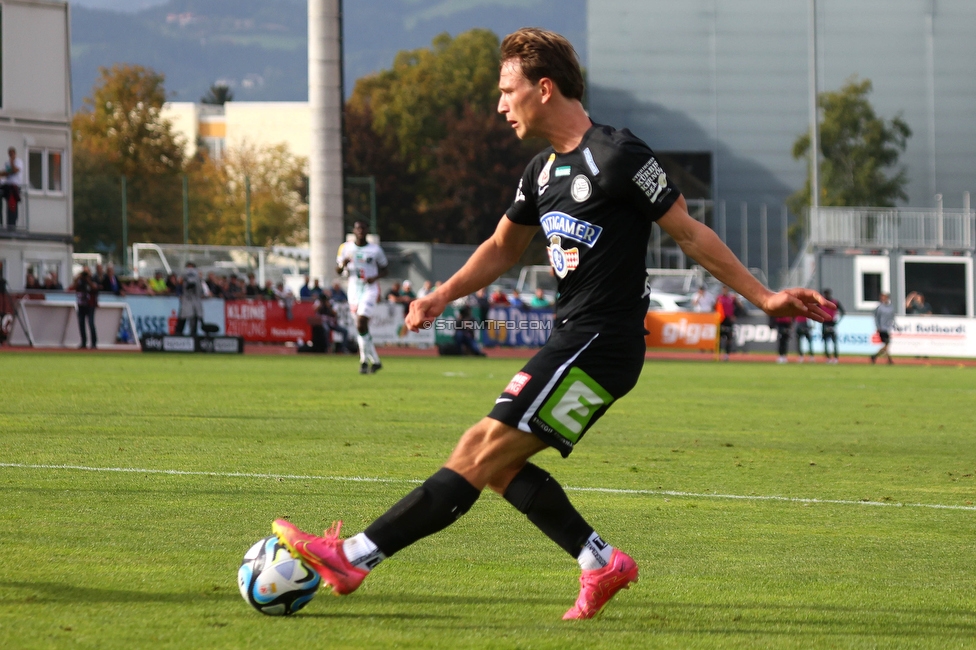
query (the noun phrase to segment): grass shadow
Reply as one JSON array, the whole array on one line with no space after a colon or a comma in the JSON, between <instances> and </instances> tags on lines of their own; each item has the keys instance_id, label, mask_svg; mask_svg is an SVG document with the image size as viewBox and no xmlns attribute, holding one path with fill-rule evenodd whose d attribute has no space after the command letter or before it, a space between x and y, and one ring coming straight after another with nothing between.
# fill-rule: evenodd
<instances>
[{"instance_id":1,"label":"grass shadow","mask_svg":"<svg viewBox=\"0 0 976 650\"><path fill-rule=\"evenodd\" d=\"M0 597L0 605L7 606L15 604L44 605L55 603L109 604L114 603L165 603L184 604L196 602L209 602L238 599L240 595L228 589L223 589L216 591L206 591L171 593L159 593L119 589L84 587L64 583L42 582L0 582L0 589L13 589L34 592L22 597L11 597L9 591Z\"/></svg>"}]
</instances>

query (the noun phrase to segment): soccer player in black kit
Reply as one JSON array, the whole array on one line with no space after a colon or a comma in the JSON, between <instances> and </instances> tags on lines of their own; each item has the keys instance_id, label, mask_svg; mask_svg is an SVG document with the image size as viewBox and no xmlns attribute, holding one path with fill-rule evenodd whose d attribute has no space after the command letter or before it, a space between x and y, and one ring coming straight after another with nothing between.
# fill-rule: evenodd
<instances>
[{"instance_id":1,"label":"soccer player in black kit","mask_svg":"<svg viewBox=\"0 0 976 650\"><path fill-rule=\"evenodd\" d=\"M515 264L541 226L546 236L551 267L559 279L553 331L547 343L506 386L489 415L465 432L444 466L359 534L341 540L341 521L321 537L305 533L283 518L275 521L272 529L292 553L316 570L337 595L351 593L377 564L407 546L452 524L472 507L485 487L496 491L572 557L582 569L580 594L563 619L591 619L616 593L638 579L637 563L601 537L572 505L557 480L528 459L550 446L566 457L598 418L637 383L645 355L643 320L649 303L645 256L652 223L656 221L683 249L716 277L772 316L801 316L823 321L825 300L813 290L791 289L774 293L755 280L711 230L688 215L685 202L647 145L628 131L592 123L581 104L583 80L576 54L566 38L531 27L507 36L502 43L498 109L520 138L540 137L552 144L527 165L512 203L494 233L444 286L412 303L405 323L412 331L428 325L451 301L486 286Z\"/></svg>"}]
</instances>

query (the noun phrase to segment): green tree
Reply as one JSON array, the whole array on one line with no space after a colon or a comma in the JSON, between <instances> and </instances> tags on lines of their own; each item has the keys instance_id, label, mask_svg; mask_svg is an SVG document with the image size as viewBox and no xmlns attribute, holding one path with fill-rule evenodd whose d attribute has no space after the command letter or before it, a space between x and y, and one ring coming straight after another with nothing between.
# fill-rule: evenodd
<instances>
[{"instance_id":1,"label":"green tree","mask_svg":"<svg viewBox=\"0 0 976 650\"><path fill-rule=\"evenodd\" d=\"M226 103L233 100L234 96L233 91L225 84L220 84L216 83L211 85L206 95L200 98L201 103L205 104L222 106Z\"/></svg>"},{"instance_id":2,"label":"green tree","mask_svg":"<svg viewBox=\"0 0 976 650\"><path fill-rule=\"evenodd\" d=\"M822 157L819 178L820 187L819 206L893 206L897 200L907 200L906 186L908 181L905 169L898 166L900 154L905 150L911 130L900 114L888 121L877 116L868 99L872 86L871 81L851 77L839 91L821 93L817 101L824 114L819 128ZM808 176L804 187L788 199L788 206L795 215L802 215L810 205L811 183L808 164ZM795 141L792 152L794 159L809 158L811 142L810 134L806 133Z\"/></svg>"},{"instance_id":3,"label":"green tree","mask_svg":"<svg viewBox=\"0 0 976 650\"><path fill-rule=\"evenodd\" d=\"M445 33L435 38L430 48L398 53L392 68L359 80L346 107L346 169L348 175L376 177L380 232L384 238L409 238L454 243L480 243L491 232L512 199L522 169L539 145L523 145L496 111L498 99L499 41L491 31L475 29L452 38Z\"/></svg>"},{"instance_id":4,"label":"green tree","mask_svg":"<svg viewBox=\"0 0 976 650\"><path fill-rule=\"evenodd\" d=\"M109 69L101 68L100 77L90 97L85 98L82 109L73 117L73 157L74 177L75 245L82 250L100 247L121 252L121 176L127 178L129 241L177 242L182 239L181 174L184 165L183 142L172 130L172 125L160 115L166 98L163 75L141 66L117 65Z\"/></svg>"},{"instance_id":5,"label":"green tree","mask_svg":"<svg viewBox=\"0 0 976 650\"><path fill-rule=\"evenodd\" d=\"M360 177L373 176L376 184L378 222L381 238L396 241L431 239L423 234L416 210L418 175L410 171L407 164L400 154L395 139L376 132L373 128L372 114L368 105L354 107L347 105L344 122L345 136L344 163L347 176ZM350 232L353 220L368 217L370 209L368 192L362 185L348 187L346 194L346 226Z\"/></svg>"},{"instance_id":6,"label":"green tree","mask_svg":"<svg viewBox=\"0 0 976 650\"><path fill-rule=\"evenodd\" d=\"M453 38L445 32L434 38L431 47L398 53L391 69L362 79L357 83L350 101L353 106L365 104L371 107L374 129L380 133L389 133L394 137L403 158L410 161L412 170L421 171L434 166L432 148L446 135L445 114L460 113L466 103L483 109L494 108L498 98L499 40L491 31L475 28Z\"/></svg>"}]
</instances>

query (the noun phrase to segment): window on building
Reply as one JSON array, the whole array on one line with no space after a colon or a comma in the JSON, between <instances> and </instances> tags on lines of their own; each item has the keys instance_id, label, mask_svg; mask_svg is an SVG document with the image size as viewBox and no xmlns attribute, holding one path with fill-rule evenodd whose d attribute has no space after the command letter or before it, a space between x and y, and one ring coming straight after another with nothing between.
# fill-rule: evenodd
<instances>
[{"instance_id":1,"label":"window on building","mask_svg":"<svg viewBox=\"0 0 976 650\"><path fill-rule=\"evenodd\" d=\"M61 275L61 264L60 260L26 260L25 265L24 286L26 289L55 288L55 284L59 285L63 288L70 284L70 278L67 282Z\"/></svg>"},{"instance_id":2,"label":"window on building","mask_svg":"<svg viewBox=\"0 0 976 650\"><path fill-rule=\"evenodd\" d=\"M59 193L63 192L62 183L62 166L63 152L59 150L48 150L47 162L48 178L47 189L52 192Z\"/></svg>"},{"instance_id":3,"label":"window on building","mask_svg":"<svg viewBox=\"0 0 976 650\"><path fill-rule=\"evenodd\" d=\"M31 191L53 194L63 194L63 183L64 171L63 166L64 151L60 149L32 148L28 150L27 172L28 186Z\"/></svg>"},{"instance_id":4,"label":"window on building","mask_svg":"<svg viewBox=\"0 0 976 650\"><path fill-rule=\"evenodd\" d=\"M927 305L924 310L931 309L931 315L956 316L971 316L973 308L972 299L972 260L964 258L957 259L934 257L905 257L903 261L904 284L905 298L919 293L922 297L920 304ZM906 303L906 312L912 311ZM926 313L922 311L915 313Z\"/></svg>"},{"instance_id":5,"label":"window on building","mask_svg":"<svg viewBox=\"0 0 976 650\"><path fill-rule=\"evenodd\" d=\"M30 149L28 153L28 181L30 189L39 191L44 189L43 180L43 150Z\"/></svg>"},{"instance_id":6,"label":"window on building","mask_svg":"<svg viewBox=\"0 0 976 650\"><path fill-rule=\"evenodd\" d=\"M855 271L855 308L864 311L872 311L879 305L881 293L890 293L890 259L885 256L856 256L854 261Z\"/></svg>"},{"instance_id":7,"label":"window on building","mask_svg":"<svg viewBox=\"0 0 976 650\"><path fill-rule=\"evenodd\" d=\"M865 302L879 302L881 293L882 277L882 273L866 273L862 275L862 295Z\"/></svg>"}]
</instances>

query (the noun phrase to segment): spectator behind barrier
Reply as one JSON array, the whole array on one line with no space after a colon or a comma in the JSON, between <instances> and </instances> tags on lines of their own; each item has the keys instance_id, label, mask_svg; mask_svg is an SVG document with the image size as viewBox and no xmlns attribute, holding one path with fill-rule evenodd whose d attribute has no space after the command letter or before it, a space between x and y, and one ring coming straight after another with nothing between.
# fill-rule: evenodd
<instances>
[{"instance_id":1,"label":"spectator behind barrier","mask_svg":"<svg viewBox=\"0 0 976 650\"><path fill-rule=\"evenodd\" d=\"M926 301L923 293L913 291L906 297L906 314L911 315L930 315L933 313L931 305Z\"/></svg>"},{"instance_id":2,"label":"spectator behind barrier","mask_svg":"<svg viewBox=\"0 0 976 650\"><path fill-rule=\"evenodd\" d=\"M433 283L429 280L425 280L421 288L417 293L416 298L421 298L429 294L433 289Z\"/></svg>"},{"instance_id":3,"label":"spectator behind barrier","mask_svg":"<svg viewBox=\"0 0 976 650\"><path fill-rule=\"evenodd\" d=\"M343 290L339 281L335 281L332 286L330 294L333 303L344 303L348 302L348 297L345 291Z\"/></svg>"},{"instance_id":4,"label":"spectator behind barrier","mask_svg":"<svg viewBox=\"0 0 976 650\"><path fill-rule=\"evenodd\" d=\"M45 279L43 287L47 290L63 290L63 287L59 280L58 276L57 271L52 270Z\"/></svg>"},{"instance_id":5,"label":"spectator behind barrier","mask_svg":"<svg viewBox=\"0 0 976 650\"><path fill-rule=\"evenodd\" d=\"M112 264L108 264L105 271L104 275L100 278L99 283L102 291L109 292L117 296L125 294L123 286L120 280L115 274L114 267Z\"/></svg>"},{"instance_id":6,"label":"spectator behind barrier","mask_svg":"<svg viewBox=\"0 0 976 650\"><path fill-rule=\"evenodd\" d=\"M385 299L389 302L399 302L400 296L401 286L399 281L393 281L391 285L389 290L385 293Z\"/></svg>"},{"instance_id":7,"label":"spectator behind barrier","mask_svg":"<svg viewBox=\"0 0 976 650\"><path fill-rule=\"evenodd\" d=\"M155 271L153 278L148 281L148 285L153 294L158 295L165 295L168 291L165 277L162 271Z\"/></svg>"},{"instance_id":8,"label":"spectator behind barrier","mask_svg":"<svg viewBox=\"0 0 976 650\"><path fill-rule=\"evenodd\" d=\"M253 273L248 273L247 278L248 279L244 294L250 298L257 298L261 297L262 293L261 287L257 284L255 276Z\"/></svg>"},{"instance_id":9,"label":"spectator behind barrier","mask_svg":"<svg viewBox=\"0 0 976 650\"><path fill-rule=\"evenodd\" d=\"M552 306L544 294L544 290L540 287L538 287L529 302L528 306L532 309L542 309L550 307Z\"/></svg>"},{"instance_id":10,"label":"spectator behind barrier","mask_svg":"<svg viewBox=\"0 0 976 650\"><path fill-rule=\"evenodd\" d=\"M401 288L399 301L408 309L411 302L416 299L416 295L412 289L412 283L408 280L404 280Z\"/></svg>"}]
</instances>

